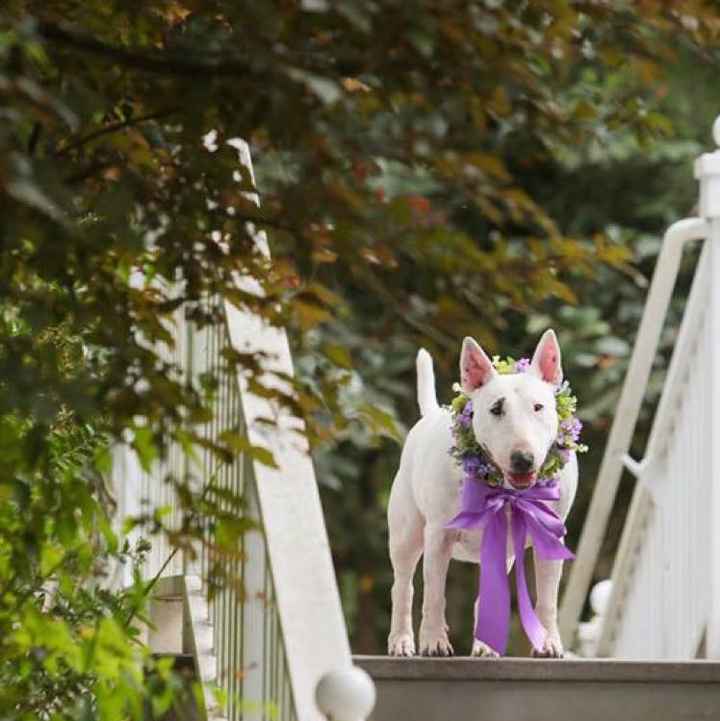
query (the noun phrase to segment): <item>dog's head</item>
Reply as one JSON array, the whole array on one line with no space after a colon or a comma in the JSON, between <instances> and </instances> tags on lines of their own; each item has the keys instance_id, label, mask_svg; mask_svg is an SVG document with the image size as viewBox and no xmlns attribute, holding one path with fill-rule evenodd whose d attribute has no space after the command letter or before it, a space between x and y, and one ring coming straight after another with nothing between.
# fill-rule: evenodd
<instances>
[{"instance_id":1,"label":"dog's head","mask_svg":"<svg viewBox=\"0 0 720 721\"><path fill-rule=\"evenodd\" d=\"M496 371L491 361L475 340L468 337L463 342L460 364L462 390L471 398L473 405L473 431L478 442L502 473L506 487L525 489L533 485L558 432L558 422L554 389L562 382L561 353L555 333L548 329L539 341L528 370L522 373L501 374Z\"/></svg>"}]
</instances>

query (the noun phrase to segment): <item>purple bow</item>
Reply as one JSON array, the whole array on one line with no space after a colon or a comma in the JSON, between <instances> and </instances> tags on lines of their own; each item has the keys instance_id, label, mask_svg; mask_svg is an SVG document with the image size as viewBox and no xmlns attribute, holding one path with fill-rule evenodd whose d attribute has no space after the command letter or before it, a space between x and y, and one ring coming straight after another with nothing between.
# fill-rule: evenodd
<instances>
[{"instance_id":1,"label":"purple bow","mask_svg":"<svg viewBox=\"0 0 720 721\"><path fill-rule=\"evenodd\" d=\"M575 558L561 541L567 531L562 521L545 502L558 500L560 496L559 484L538 486L522 491L516 491L466 480L463 487L460 513L448 524L448 528L467 530L484 528L480 559L480 580L475 638L484 642L502 655L506 650L510 619L510 593L506 567L508 529L506 507L510 507L513 546L516 562L516 581L520 618L524 629L534 648L540 652L546 633L534 611L527 587L524 565L525 542L528 533L539 558L557 560ZM483 589L485 593L482 602L480 594Z\"/></svg>"}]
</instances>

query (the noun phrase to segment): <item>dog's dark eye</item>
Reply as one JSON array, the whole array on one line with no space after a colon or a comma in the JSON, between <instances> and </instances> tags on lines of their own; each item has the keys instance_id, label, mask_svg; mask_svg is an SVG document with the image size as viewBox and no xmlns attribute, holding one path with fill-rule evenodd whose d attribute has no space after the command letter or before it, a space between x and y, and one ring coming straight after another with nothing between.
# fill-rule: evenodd
<instances>
[{"instance_id":1,"label":"dog's dark eye","mask_svg":"<svg viewBox=\"0 0 720 721\"><path fill-rule=\"evenodd\" d=\"M504 398L501 398L492 405L490 409L491 414L499 417L503 415L504 411Z\"/></svg>"},{"instance_id":2,"label":"dog's dark eye","mask_svg":"<svg viewBox=\"0 0 720 721\"><path fill-rule=\"evenodd\" d=\"M538 403L537 403L535 404L534 405L534 411L538 412L542 410L543 410L544 406L542 404Z\"/></svg>"}]
</instances>

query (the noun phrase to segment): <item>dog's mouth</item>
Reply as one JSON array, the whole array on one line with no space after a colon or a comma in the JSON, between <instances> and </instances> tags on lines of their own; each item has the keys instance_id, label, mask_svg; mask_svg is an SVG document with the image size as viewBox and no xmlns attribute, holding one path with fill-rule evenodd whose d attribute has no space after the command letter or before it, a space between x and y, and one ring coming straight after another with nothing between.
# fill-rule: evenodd
<instances>
[{"instance_id":1,"label":"dog's mouth","mask_svg":"<svg viewBox=\"0 0 720 721\"><path fill-rule=\"evenodd\" d=\"M523 490L527 489L533 485L537 477L536 472L531 472L527 473L507 473L507 479L512 487L518 490Z\"/></svg>"}]
</instances>

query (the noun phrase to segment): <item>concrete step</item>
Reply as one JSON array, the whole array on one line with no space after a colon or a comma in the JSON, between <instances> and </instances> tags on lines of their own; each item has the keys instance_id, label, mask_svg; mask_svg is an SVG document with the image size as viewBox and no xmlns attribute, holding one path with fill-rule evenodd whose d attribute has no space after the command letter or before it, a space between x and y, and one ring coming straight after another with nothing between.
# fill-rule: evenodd
<instances>
[{"instance_id":1,"label":"concrete step","mask_svg":"<svg viewBox=\"0 0 720 721\"><path fill-rule=\"evenodd\" d=\"M372 676L376 683L378 698L372 721L692 721L720 718L720 663L709 661L674 662L595 660L486 659L458 658L446 659L357 656L354 661Z\"/></svg>"}]
</instances>

